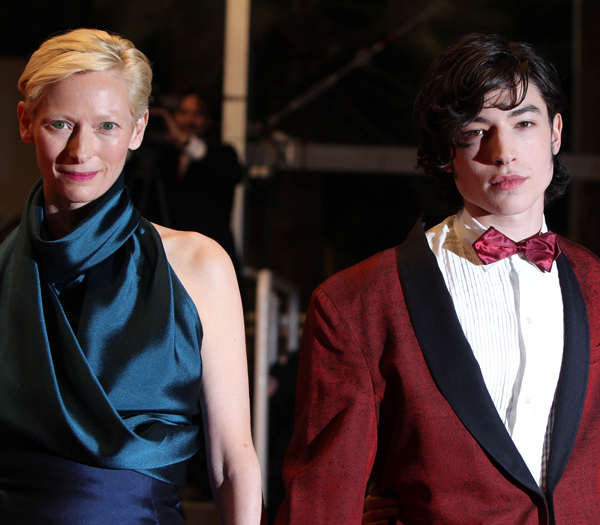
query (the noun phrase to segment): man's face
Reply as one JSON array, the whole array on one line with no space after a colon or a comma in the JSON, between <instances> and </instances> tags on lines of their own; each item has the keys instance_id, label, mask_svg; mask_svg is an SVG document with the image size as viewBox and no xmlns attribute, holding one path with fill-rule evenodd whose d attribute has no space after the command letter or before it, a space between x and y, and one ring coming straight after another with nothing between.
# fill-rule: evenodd
<instances>
[{"instance_id":1,"label":"man's face","mask_svg":"<svg viewBox=\"0 0 600 525\"><path fill-rule=\"evenodd\" d=\"M206 132L208 121L205 105L197 96L192 94L183 98L178 108L174 113L174 119L179 128L186 133L201 136Z\"/></svg>"},{"instance_id":2,"label":"man's face","mask_svg":"<svg viewBox=\"0 0 600 525\"><path fill-rule=\"evenodd\" d=\"M451 168L458 189L463 198L466 210L486 226L494 225L508 217L522 221L541 221L544 207L544 194L553 177L553 154L558 153L561 143L562 119L558 113L550 124L546 104L535 85L530 84L525 98L521 104L511 110L502 110L491 106L505 97L503 92L491 92L486 99L486 105L475 119L460 130L459 141L467 145L463 148L457 148Z\"/></svg>"}]
</instances>

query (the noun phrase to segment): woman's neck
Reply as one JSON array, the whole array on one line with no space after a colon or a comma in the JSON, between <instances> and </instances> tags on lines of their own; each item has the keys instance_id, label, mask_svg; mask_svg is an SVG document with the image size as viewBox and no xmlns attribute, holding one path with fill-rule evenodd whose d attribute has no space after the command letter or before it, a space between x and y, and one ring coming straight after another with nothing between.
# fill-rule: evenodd
<instances>
[{"instance_id":1,"label":"woman's neck","mask_svg":"<svg viewBox=\"0 0 600 525\"><path fill-rule=\"evenodd\" d=\"M55 240L63 238L73 231L85 215L85 206L79 208L67 210L59 210L50 206L45 206L45 228L50 240Z\"/></svg>"}]
</instances>

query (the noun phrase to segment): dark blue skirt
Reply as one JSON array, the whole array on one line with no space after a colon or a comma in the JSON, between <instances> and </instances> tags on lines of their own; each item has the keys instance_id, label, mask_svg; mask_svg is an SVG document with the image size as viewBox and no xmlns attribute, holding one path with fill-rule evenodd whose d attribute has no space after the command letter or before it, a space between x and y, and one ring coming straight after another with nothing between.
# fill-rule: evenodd
<instances>
[{"instance_id":1,"label":"dark blue skirt","mask_svg":"<svg viewBox=\"0 0 600 525\"><path fill-rule=\"evenodd\" d=\"M185 525L179 509L180 502L177 494L179 487L133 471L96 468L61 458L41 450L9 445L0 441L0 524L8 525Z\"/></svg>"}]
</instances>

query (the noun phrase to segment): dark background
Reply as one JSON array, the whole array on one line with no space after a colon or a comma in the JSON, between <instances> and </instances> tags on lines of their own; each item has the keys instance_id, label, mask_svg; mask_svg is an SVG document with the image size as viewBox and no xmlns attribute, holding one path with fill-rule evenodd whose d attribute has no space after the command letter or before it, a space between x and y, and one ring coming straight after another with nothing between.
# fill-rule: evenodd
<instances>
[{"instance_id":1,"label":"dark background","mask_svg":"<svg viewBox=\"0 0 600 525\"><path fill-rule=\"evenodd\" d=\"M571 87L572 25L572 0L460 0L441 2L424 0L252 0L250 100L249 111L251 122L260 123L269 115L281 110L290 100L322 78L350 62L357 52L387 37L432 5L438 5L437 11L407 33L387 45L368 66L356 70L323 96L281 122L281 129L302 139L320 142L415 145L416 134L412 119L412 106L419 82L430 62L457 37L472 31L491 31L537 43L559 68L567 92ZM116 32L132 40L153 62L156 94L175 92L198 86L216 94L220 93L223 55L224 0L64 0L58 4L37 0L3 6L0 24L0 55L28 57L50 34L79 27L96 27Z\"/></svg>"}]
</instances>

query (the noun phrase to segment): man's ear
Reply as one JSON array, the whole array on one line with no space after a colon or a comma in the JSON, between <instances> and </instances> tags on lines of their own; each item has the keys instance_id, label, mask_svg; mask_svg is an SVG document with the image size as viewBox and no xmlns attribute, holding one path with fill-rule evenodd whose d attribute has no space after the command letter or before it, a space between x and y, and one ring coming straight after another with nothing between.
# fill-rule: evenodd
<instances>
[{"instance_id":1,"label":"man's ear","mask_svg":"<svg viewBox=\"0 0 600 525\"><path fill-rule=\"evenodd\" d=\"M33 135L31 131L31 115L26 107L25 102L21 101L18 105L17 110L21 139L27 144L34 144L34 139Z\"/></svg>"},{"instance_id":2,"label":"man's ear","mask_svg":"<svg viewBox=\"0 0 600 525\"><path fill-rule=\"evenodd\" d=\"M562 138L562 133L563 123L561 114L557 113L553 120L551 140L551 149L553 155L557 155L560 150Z\"/></svg>"},{"instance_id":3,"label":"man's ear","mask_svg":"<svg viewBox=\"0 0 600 525\"><path fill-rule=\"evenodd\" d=\"M453 173L453 165L455 158L456 149L452 147L448 146L447 145L450 155L450 162L448 166L444 168L443 168L445 172L449 173ZM445 157L445 150L443 153Z\"/></svg>"}]
</instances>

